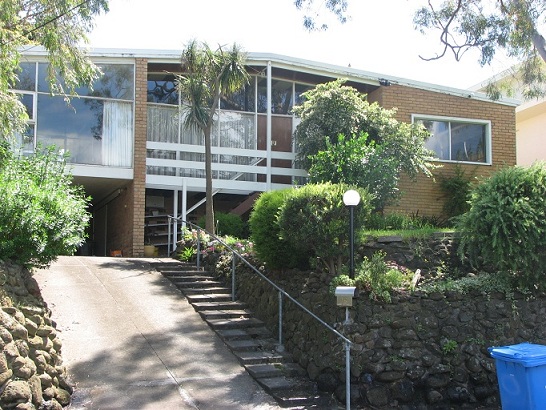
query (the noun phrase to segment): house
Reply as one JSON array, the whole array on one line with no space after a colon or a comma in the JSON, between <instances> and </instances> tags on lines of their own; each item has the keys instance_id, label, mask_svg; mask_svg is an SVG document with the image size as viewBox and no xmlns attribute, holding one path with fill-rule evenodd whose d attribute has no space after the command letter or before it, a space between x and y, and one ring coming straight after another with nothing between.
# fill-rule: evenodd
<instances>
[{"instance_id":1,"label":"house","mask_svg":"<svg viewBox=\"0 0 546 410\"><path fill-rule=\"evenodd\" d=\"M529 166L538 161L546 161L546 144L544 143L546 135L545 131L546 117L546 98L527 101L516 108L516 143L517 157L516 164L523 166Z\"/></svg>"},{"instance_id":2,"label":"house","mask_svg":"<svg viewBox=\"0 0 546 410\"><path fill-rule=\"evenodd\" d=\"M23 150L31 151L37 143L54 144L70 153L70 163L75 183L81 184L93 199L90 241L95 255L109 255L112 250L121 250L124 256L142 256L145 243L150 242L165 247L169 239L168 215L178 215L193 222L204 213L204 150L201 136L185 129L182 125L174 73L178 73L180 51L95 49L89 55L104 72L91 88L81 87L69 107L61 96L51 96L46 80L47 56L44 50L31 48L24 53L19 81L14 90L19 94L29 113L29 132L22 138ZM248 53L247 67L252 79L244 90L222 101L213 135L213 172L216 211L244 213L249 211L257 193L285 188L305 181L306 173L295 167L292 134L299 121L291 112L292 105L301 101L301 94L317 84L340 78L386 108L398 107L397 118L402 121L421 121L432 131L428 146L437 153L439 163L443 165L436 173L452 174L457 163L478 175L488 175L499 167L515 164L515 102L510 100L491 102L482 94L396 78L345 67L341 67L272 54ZM416 182L403 180L401 187L405 194L399 204L388 210L438 216L442 211L442 195L434 179L419 177Z\"/></svg>"}]
</instances>

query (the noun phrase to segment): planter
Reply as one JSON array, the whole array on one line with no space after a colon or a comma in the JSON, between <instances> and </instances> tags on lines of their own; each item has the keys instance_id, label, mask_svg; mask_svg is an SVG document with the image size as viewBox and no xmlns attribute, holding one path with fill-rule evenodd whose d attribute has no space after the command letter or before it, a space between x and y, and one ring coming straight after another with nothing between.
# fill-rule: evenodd
<instances>
[{"instance_id":1,"label":"planter","mask_svg":"<svg viewBox=\"0 0 546 410\"><path fill-rule=\"evenodd\" d=\"M157 250L156 246L152 245L145 245L144 248L144 256L147 257L152 257L157 256Z\"/></svg>"}]
</instances>

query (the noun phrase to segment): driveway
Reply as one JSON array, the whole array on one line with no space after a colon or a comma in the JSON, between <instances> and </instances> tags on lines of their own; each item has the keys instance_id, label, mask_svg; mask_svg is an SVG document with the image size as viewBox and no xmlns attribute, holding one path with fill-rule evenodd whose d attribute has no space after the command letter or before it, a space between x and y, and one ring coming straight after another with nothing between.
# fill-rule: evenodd
<instances>
[{"instance_id":1,"label":"driveway","mask_svg":"<svg viewBox=\"0 0 546 410\"><path fill-rule=\"evenodd\" d=\"M279 408L271 397L265 393L240 365L227 348L187 302L177 289L150 266L148 259L105 258L72 256L59 258L49 269L39 270L34 275L40 286L43 297L51 310L63 343L62 356L76 388L70 409L181 409L238 409L268 410Z\"/></svg>"}]
</instances>

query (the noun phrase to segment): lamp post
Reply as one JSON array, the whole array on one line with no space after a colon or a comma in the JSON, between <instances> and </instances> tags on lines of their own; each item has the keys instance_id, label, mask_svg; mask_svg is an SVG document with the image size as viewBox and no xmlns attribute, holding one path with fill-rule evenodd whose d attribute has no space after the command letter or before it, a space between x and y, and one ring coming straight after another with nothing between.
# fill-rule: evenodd
<instances>
[{"instance_id":1,"label":"lamp post","mask_svg":"<svg viewBox=\"0 0 546 410\"><path fill-rule=\"evenodd\" d=\"M343 203L349 208L350 212L350 224L349 228L350 246L350 267L349 274L350 278L354 278L354 208L359 204L360 200L360 196L358 192L354 190L349 190L344 193L343 198Z\"/></svg>"}]
</instances>

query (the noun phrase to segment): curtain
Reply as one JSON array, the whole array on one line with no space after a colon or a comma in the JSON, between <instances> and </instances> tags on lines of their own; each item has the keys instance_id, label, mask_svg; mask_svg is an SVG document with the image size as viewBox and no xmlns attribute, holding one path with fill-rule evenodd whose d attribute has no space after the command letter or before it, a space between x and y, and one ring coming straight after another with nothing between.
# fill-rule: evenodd
<instances>
[{"instance_id":1,"label":"curtain","mask_svg":"<svg viewBox=\"0 0 546 410\"><path fill-rule=\"evenodd\" d=\"M102 165L118 167L131 167L133 158L133 126L132 103L116 101L104 101L103 116L102 151Z\"/></svg>"}]
</instances>

